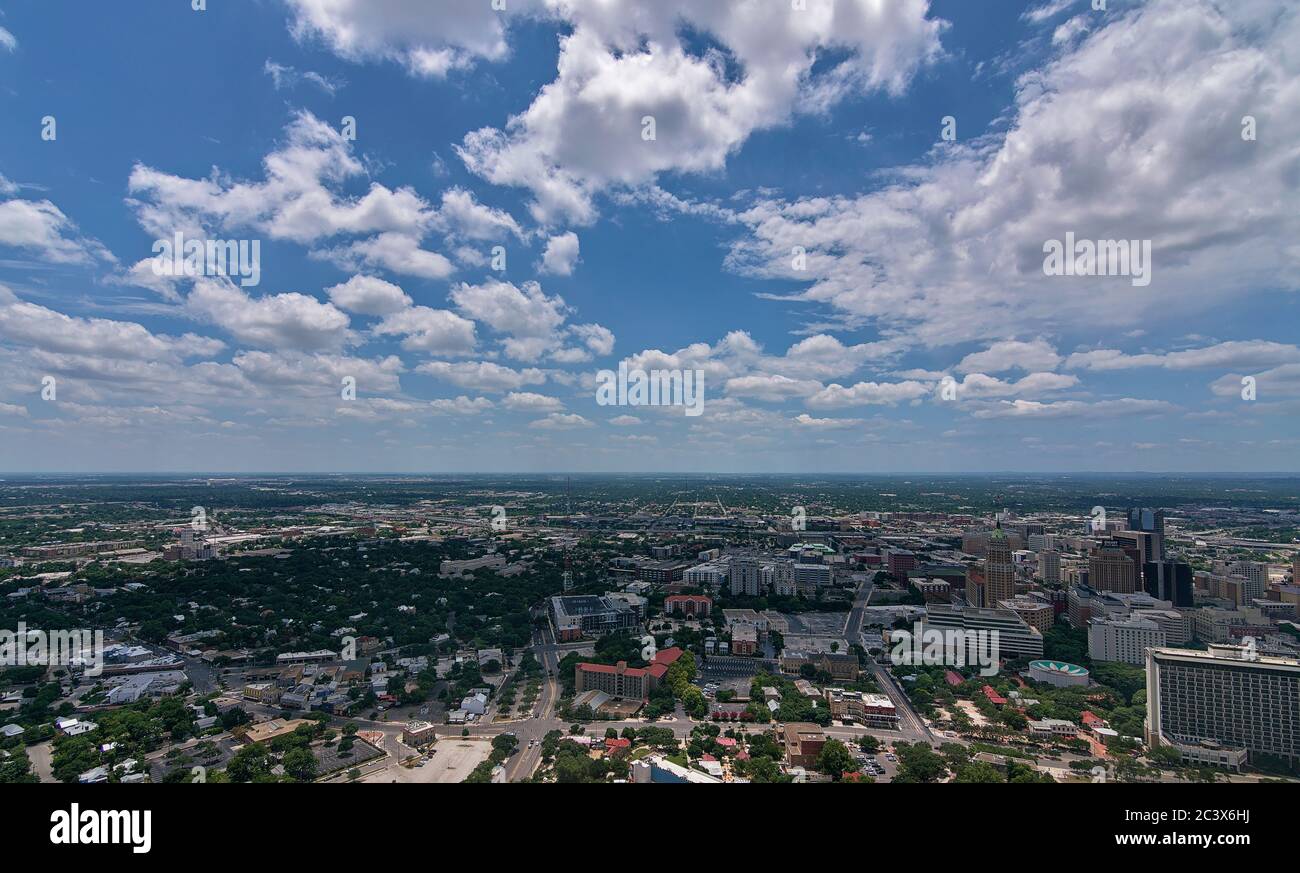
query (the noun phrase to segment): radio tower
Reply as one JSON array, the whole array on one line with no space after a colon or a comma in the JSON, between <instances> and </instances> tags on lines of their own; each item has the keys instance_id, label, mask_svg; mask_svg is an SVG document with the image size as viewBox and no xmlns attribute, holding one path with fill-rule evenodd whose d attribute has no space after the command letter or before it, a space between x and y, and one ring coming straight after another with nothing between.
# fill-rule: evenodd
<instances>
[{"instance_id":1,"label":"radio tower","mask_svg":"<svg viewBox=\"0 0 1300 873\"><path fill-rule=\"evenodd\" d=\"M574 581L573 577L571 557L568 546L566 544L565 553L565 568L563 574L563 592L569 592L574 586Z\"/></svg>"}]
</instances>

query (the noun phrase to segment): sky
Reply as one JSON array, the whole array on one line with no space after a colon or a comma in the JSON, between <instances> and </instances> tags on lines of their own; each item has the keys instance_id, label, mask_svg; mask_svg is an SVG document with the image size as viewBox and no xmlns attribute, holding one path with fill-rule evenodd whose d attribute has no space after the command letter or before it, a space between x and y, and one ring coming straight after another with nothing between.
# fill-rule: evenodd
<instances>
[{"instance_id":1,"label":"sky","mask_svg":"<svg viewBox=\"0 0 1300 873\"><path fill-rule=\"evenodd\" d=\"M1287 0L662 0L164 0L67 6L27 0L0 3L0 472L398 472L693 471L697 472L1296 471L1300 466L1300 209L1300 7ZM702 406L602 403L600 370L701 372ZM163 255L178 238L249 258L178 273ZM1089 271L1081 243L1125 241L1134 258ZM1070 241L1070 269L1056 269L1049 253Z\"/></svg>"}]
</instances>

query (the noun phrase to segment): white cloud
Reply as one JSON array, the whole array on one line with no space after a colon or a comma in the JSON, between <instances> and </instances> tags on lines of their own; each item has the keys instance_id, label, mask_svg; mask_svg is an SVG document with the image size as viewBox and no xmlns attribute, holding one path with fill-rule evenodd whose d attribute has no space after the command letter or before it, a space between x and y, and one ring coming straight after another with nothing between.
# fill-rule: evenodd
<instances>
[{"instance_id":1,"label":"white cloud","mask_svg":"<svg viewBox=\"0 0 1300 873\"><path fill-rule=\"evenodd\" d=\"M748 397L775 402L801 397L808 397L823 389L822 383L814 380L798 380L774 374L743 376L730 379L724 384L728 395L739 397Z\"/></svg>"},{"instance_id":2,"label":"white cloud","mask_svg":"<svg viewBox=\"0 0 1300 873\"><path fill-rule=\"evenodd\" d=\"M552 413L545 418L533 421L528 427L539 429L552 429L561 430L592 426L592 422L580 415L576 414Z\"/></svg>"},{"instance_id":3,"label":"white cloud","mask_svg":"<svg viewBox=\"0 0 1300 873\"><path fill-rule=\"evenodd\" d=\"M399 358L392 356L370 359L323 353L249 351L238 353L231 362L251 384L271 389L312 389L311 394L327 392L338 398L344 377L355 378L358 399L366 399L365 394L393 392L400 388L399 375L404 368Z\"/></svg>"},{"instance_id":4,"label":"white cloud","mask_svg":"<svg viewBox=\"0 0 1300 873\"><path fill-rule=\"evenodd\" d=\"M522 240L527 236L519 224L508 212L486 206L478 202L473 193L462 188L454 187L444 192L437 220L438 226L450 234L475 240L502 240L508 235Z\"/></svg>"},{"instance_id":5,"label":"white cloud","mask_svg":"<svg viewBox=\"0 0 1300 873\"><path fill-rule=\"evenodd\" d=\"M434 361L419 365L416 370L465 389L489 392L499 392L518 389L525 386L544 384L547 375L540 369L532 368L517 370L488 361L455 363Z\"/></svg>"},{"instance_id":6,"label":"white cloud","mask_svg":"<svg viewBox=\"0 0 1300 873\"><path fill-rule=\"evenodd\" d=\"M759 200L739 217L751 230L731 251L728 264L746 274L810 283L797 298L830 306L856 321L932 346L1089 324L1096 329L1125 329L1173 309L1187 316L1260 288L1294 288L1300 281L1300 218L1293 206L1300 179L1293 171L1300 149L1300 115L1290 110L1300 58L1291 48L1300 37L1300 10L1292 4L1155 0L1097 18L1097 28L1038 71L1020 77L1007 132L938 147L926 162L882 174L884 186L861 195ZM1152 284L1136 290L1127 279L1044 276L1043 245L1072 231L1080 239L1152 240ZM1270 136L1244 142L1241 123L1244 114L1267 120ZM805 272L792 270L790 252L799 245L808 252ZM1243 211L1240 191L1270 191Z\"/></svg>"},{"instance_id":7,"label":"white cloud","mask_svg":"<svg viewBox=\"0 0 1300 873\"><path fill-rule=\"evenodd\" d=\"M972 373L967 375L959 382L954 383L958 398L963 399L1021 396L1035 396L1076 386L1079 381L1076 376L1046 372L1029 374L1014 382L1004 381L983 373ZM942 384L934 386L935 393L941 395L943 388Z\"/></svg>"},{"instance_id":8,"label":"white cloud","mask_svg":"<svg viewBox=\"0 0 1300 873\"><path fill-rule=\"evenodd\" d=\"M1175 405L1165 401L1129 398L1091 402L1069 400L1046 402L1018 399L1010 401L999 401L995 406L978 410L973 414L977 418L1056 418L1077 417L1100 418L1170 412L1178 410Z\"/></svg>"},{"instance_id":9,"label":"white cloud","mask_svg":"<svg viewBox=\"0 0 1300 873\"><path fill-rule=\"evenodd\" d=\"M517 411L540 412L559 410L563 408L563 403L557 398L530 392L512 392L507 394L502 402L506 408Z\"/></svg>"},{"instance_id":10,"label":"white cloud","mask_svg":"<svg viewBox=\"0 0 1300 873\"><path fill-rule=\"evenodd\" d=\"M811 408L836 408L866 405L894 405L898 403L920 399L930 393L932 387L925 383L911 380L895 383L859 382L847 388L838 384L831 384L808 398L807 405Z\"/></svg>"},{"instance_id":11,"label":"white cloud","mask_svg":"<svg viewBox=\"0 0 1300 873\"><path fill-rule=\"evenodd\" d=\"M552 237L548 240L539 269L544 274L567 276L571 275L579 257L579 239L576 233L570 231Z\"/></svg>"},{"instance_id":12,"label":"white cloud","mask_svg":"<svg viewBox=\"0 0 1300 873\"><path fill-rule=\"evenodd\" d=\"M11 32L0 26L0 47L8 51L12 52L16 50L18 43L16 39Z\"/></svg>"},{"instance_id":13,"label":"white cloud","mask_svg":"<svg viewBox=\"0 0 1300 873\"><path fill-rule=\"evenodd\" d=\"M391 315L412 305L412 300L399 286L378 278L364 275L355 275L343 283L330 287L326 291L332 302L341 309L358 314L377 316Z\"/></svg>"},{"instance_id":14,"label":"white cloud","mask_svg":"<svg viewBox=\"0 0 1300 873\"><path fill-rule=\"evenodd\" d=\"M862 424L862 419L845 419L815 418L806 413L801 413L792 420L801 427L822 430L830 430L852 428Z\"/></svg>"},{"instance_id":15,"label":"white cloud","mask_svg":"<svg viewBox=\"0 0 1300 873\"><path fill-rule=\"evenodd\" d=\"M9 246L27 251L48 262L63 264L89 264L96 260L113 261L112 255L96 240L81 238L74 223L56 206L48 200L35 201L12 199L0 203L0 246Z\"/></svg>"},{"instance_id":16,"label":"white cloud","mask_svg":"<svg viewBox=\"0 0 1300 873\"><path fill-rule=\"evenodd\" d=\"M0 337L23 346L31 346L47 352L112 358L177 362L185 358L214 354L224 346L220 341L189 334L179 337L154 334L138 323L96 318L73 317L20 299L4 286L0 284Z\"/></svg>"},{"instance_id":17,"label":"white cloud","mask_svg":"<svg viewBox=\"0 0 1300 873\"><path fill-rule=\"evenodd\" d=\"M1255 380L1256 400L1267 401L1278 398L1300 397L1300 363L1290 363L1252 374ZM1213 393L1219 397L1239 398L1243 389L1242 374L1236 373L1226 375L1214 381L1210 386Z\"/></svg>"},{"instance_id":18,"label":"white cloud","mask_svg":"<svg viewBox=\"0 0 1300 873\"><path fill-rule=\"evenodd\" d=\"M414 76L440 78L457 69L464 69L479 59L494 61L504 59L507 55L505 16L493 9L491 3L444 0L287 0L293 14L291 30L300 41L319 39L341 57L352 61L387 60L401 64ZM521 14L539 6L531 0L509 0L510 14Z\"/></svg>"},{"instance_id":19,"label":"white cloud","mask_svg":"<svg viewBox=\"0 0 1300 873\"><path fill-rule=\"evenodd\" d=\"M486 324L494 330L509 335L503 342L507 354L518 361L534 362L560 344L560 329L566 317L567 308L562 298L546 296L537 282L525 282L520 288L509 282L490 280L480 285L460 284L452 289L448 297L465 316Z\"/></svg>"},{"instance_id":20,"label":"white cloud","mask_svg":"<svg viewBox=\"0 0 1300 873\"><path fill-rule=\"evenodd\" d=\"M376 335L403 335L402 347L408 350L444 355L460 355L472 353L477 345L474 322L447 310L438 310L422 306L413 306L390 314L372 329Z\"/></svg>"},{"instance_id":21,"label":"white cloud","mask_svg":"<svg viewBox=\"0 0 1300 873\"><path fill-rule=\"evenodd\" d=\"M288 125L285 143L263 159L265 179L259 182L235 181L216 169L208 179L187 179L137 163L128 179L129 201L145 231L167 239L177 232L199 238L216 231L232 234L250 231L306 245L322 244L312 255L332 261L345 269L384 268L400 274L435 279L446 278L455 269L445 255L422 248L423 236L440 221L436 210L409 186L394 190L373 181L364 195L352 196L337 192L347 180L366 174L363 163L352 154L350 142L337 130L307 111L300 111ZM331 245L326 242L339 236L365 237Z\"/></svg>"},{"instance_id":22,"label":"white cloud","mask_svg":"<svg viewBox=\"0 0 1300 873\"><path fill-rule=\"evenodd\" d=\"M713 172L755 131L785 124L796 111L821 111L848 94L880 89L898 94L921 64L938 56L942 22L927 17L927 0L842 0L836 3L810 3L806 9L773 16L762 2L708 3L667 0L648 5L622 0L566 0L547 5L570 21L572 31L561 39L557 78L543 88L529 108L510 119L504 129L485 128L469 133L457 151L470 169L495 184L527 187L535 198L530 208L538 221L568 220L588 224L594 217L593 195L604 187L648 184L661 172ZM685 28L715 39L718 47L701 52L688 45ZM644 117L655 118L655 140L642 139ZM728 59L740 70L734 78L727 73Z\"/></svg>"},{"instance_id":23,"label":"white cloud","mask_svg":"<svg viewBox=\"0 0 1300 873\"><path fill-rule=\"evenodd\" d=\"M1158 367L1173 370L1185 370L1207 368L1244 368L1261 367L1288 362L1300 361L1300 346L1261 340L1223 342L1202 348L1160 353L1146 353L1131 355L1115 349L1101 349L1071 354L1065 361L1066 369L1084 369L1098 371L1124 370L1147 367Z\"/></svg>"},{"instance_id":24,"label":"white cloud","mask_svg":"<svg viewBox=\"0 0 1300 873\"><path fill-rule=\"evenodd\" d=\"M1041 338L1028 342L1009 340L996 342L983 351L967 355L956 366L956 371L964 373L996 373L1014 369L1031 371L1053 370L1060 362L1060 357L1050 343Z\"/></svg>"},{"instance_id":25,"label":"white cloud","mask_svg":"<svg viewBox=\"0 0 1300 873\"><path fill-rule=\"evenodd\" d=\"M430 402L431 408L440 413L448 413L460 415L476 415L495 407L493 401L485 397L469 398L463 394L453 399L437 399Z\"/></svg>"},{"instance_id":26,"label":"white cloud","mask_svg":"<svg viewBox=\"0 0 1300 873\"><path fill-rule=\"evenodd\" d=\"M311 296L295 292L251 297L229 281L203 278L196 281L185 303L186 310L197 318L210 320L242 342L275 348L284 347L308 350L335 348L353 342L355 337L349 326L349 317L332 304L322 302Z\"/></svg>"},{"instance_id":27,"label":"white cloud","mask_svg":"<svg viewBox=\"0 0 1300 873\"><path fill-rule=\"evenodd\" d=\"M295 67L288 65L283 65L269 59L265 62L263 70L272 80L276 90L291 89L301 82L306 82L333 96L341 85L341 83L322 74L312 71L305 71L299 72Z\"/></svg>"}]
</instances>

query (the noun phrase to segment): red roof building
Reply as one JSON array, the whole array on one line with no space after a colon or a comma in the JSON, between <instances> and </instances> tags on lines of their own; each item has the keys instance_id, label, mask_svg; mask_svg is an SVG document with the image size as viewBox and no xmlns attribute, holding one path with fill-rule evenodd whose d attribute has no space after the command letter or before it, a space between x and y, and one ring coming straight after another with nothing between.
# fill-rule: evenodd
<instances>
[{"instance_id":1,"label":"red roof building","mask_svg":"<svg viewBox=\"0 0 1300 873\"><path fill-rule=\"evenodd\" d=\"M947 670L945 673L945 682L951 687L958 687L964 682L963 678L955 672L951 670Z\"/></svg>"},{"instance_id":2,"label":"red roof building","mask_svg":"<svg viewBox=\"0 0 1300 873\"><path fill-rule=\"evenodd\" d=\"M581 694L590 690L601 691L616 699L648 699L668 669L663 664L653 664L647 668L630 668L624 660L615 665L608 665L584 662L577 665L575 672L575 692Z\"/></svg>"},{"instance_id":3,"label":"red roof building","mask_svg":"<svg viewBox=\"0 0 1300 873\"><path fill-rule=\"evenodd\" d=\"M995 705L1001 706L1006 704L1007 700L988 684L982 687L982 691L988 700Z\"/></svg>"},{"instance_id":4,"label":"red roof building","mask_svg":"<svg viewBox=\"0 0 1300 873\"><path fill-rule=\"evenodd\" d=\"M652 662L666 667L677 661L683 654L683 650L679 647L674 646L660 651L653 657Z\"/></svg>"}]
</instances>

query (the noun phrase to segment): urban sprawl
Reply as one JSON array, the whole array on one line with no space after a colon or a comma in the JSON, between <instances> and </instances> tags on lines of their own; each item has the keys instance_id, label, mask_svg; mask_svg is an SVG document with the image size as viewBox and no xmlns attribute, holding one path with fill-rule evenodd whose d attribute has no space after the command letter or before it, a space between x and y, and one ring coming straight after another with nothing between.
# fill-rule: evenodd
<instances>
[{"instance_id":1,"label":"urban sprawl","mask_svg":"<svg viewBox=\"0 0 1300 873\"><path fill-rule=\"evenodd\" d=\"M0 775L1 782L901 782L1259 782L1300 778L1300 516L1294 478L564 476L503 477L17 478L0 482Z\"/></svg>"}]
</instances>

